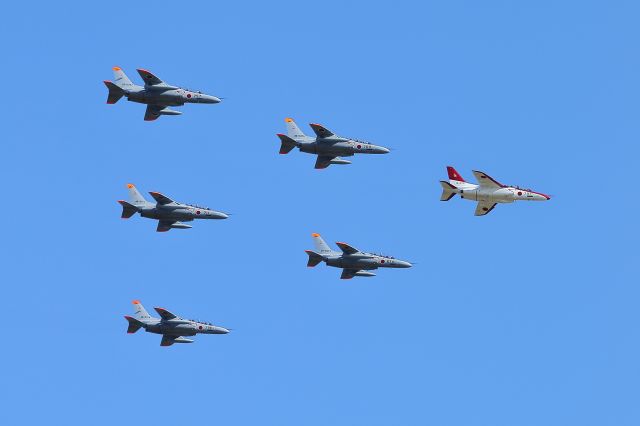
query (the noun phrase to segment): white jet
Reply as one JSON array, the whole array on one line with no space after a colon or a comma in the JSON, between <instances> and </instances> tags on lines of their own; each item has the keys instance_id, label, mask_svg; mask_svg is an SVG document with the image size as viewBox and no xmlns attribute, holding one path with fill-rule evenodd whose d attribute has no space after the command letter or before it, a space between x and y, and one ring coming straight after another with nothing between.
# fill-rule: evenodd
<instances>
[{"instance_id":1,"label":"white jet","mask_svg":"<svg viewBox=\"0 0 640 426\"><path fill-rule=\"evenodd\" d=\"M475 212L475 216L482 216L487 214L493 210L497 203L510 203L521 200L532 201L545 201L550 199L549 195L533 191L530 189L523 189L517 186L508 186L500 183L483 172L477 171L473 172L479 184L474 184L466 182L458 172L452 166L447 166L449 181L440 181L443 190L441 198L441 201L449 201L454 195L459 194L461 198L478 202Z\"/></svg>"}]
</instances>

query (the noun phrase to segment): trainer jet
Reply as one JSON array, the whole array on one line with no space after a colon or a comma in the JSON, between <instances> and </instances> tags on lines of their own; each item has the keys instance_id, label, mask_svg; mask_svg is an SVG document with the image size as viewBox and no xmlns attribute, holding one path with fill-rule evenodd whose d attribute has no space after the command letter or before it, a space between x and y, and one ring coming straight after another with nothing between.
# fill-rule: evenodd
<instances>
[{"instance_id":1,"label":"trainer jet","mask_svg":"<svg viewBox=\"0 0 640 426\"><path fill-rule=\"evenodd\" d=\"M286 118L285 121L287 125L287 135L281 134L277 134L281 141L280 154L288 154L293 148L298 147L300 151L306 153L317 154L317 160L315 164L315 169L323 169L332 164L351 164L351 162L340 158L340 156L352 156L355 154L385 154L391 151L384 147L371 144L366 142L339 136L335 134L319 124L310 124L317 137L306 136L291 118Z\"/></svg>"},{"instance_id":2,"label":"trainer jet","mask_svg":"<svg viewBox=\"0 0 640 426\"><path fill-rule=\"evenodd\" d=\"M441 197L441 201L448 201L458 193L461 198L478 202L475 212L475 216L482 216L487 214L493 210L497 203L510 203L521 200L532 201L545 201L550 199L550 196L542 193L536 192L530 189L524 189L517 186L508 186L500 183L485 173L478 171L472 171L478 182L478 184L467 183L458 172L452 166L447 166L449 181L440 181L443 191Z\"/></svg>"},{"instance_id":3,"label":"trainer jet","mask_svg":"<svg viewBox=\"0 0 640 426\"><path fill-rule=\"evenodd\" d=\"M364 277L371 277L376 275L369 271L381 268L408 268L413 265L406 261L399 260L389 256L363 252L345 243L341 242L336 243L342 252L333 251L318 233L312 234L316 251L305 250L309 257L307 267L314 267L321 262L325 262L329 266L337 267L343 269L341 279L350 279L355 276Z\"/></svg>"},{"instance_id":4,"label":"trainer jet","mask_svg":"<svg viewBox=\"0 0 640 426\"><path fill-rule=\"evenodd\" d=\"M147 104L144 121L154 121L162 115L181 115L182 112L169 109L169 106L182 106L186 103L192 103L215 104L221 102L221 98L167 84L149 71L142 69L136 69L144 81L144 86L135 85L119 67L113 67L114 81L103 81L109 91L107 104L114 104L125 95L129 101Z\"/></svg>"},{"instance_id":5,"label":"trainer jet","mask_svg":"<svg viewBox=\"0 0 640 426\"><path fill-rule=\"evenodd\" d=\"M143 306L139 301L135 300L133 303L135 311L134 317L128 316L124 316L128 323L127 333L132 334L143 328L148 332L158 334L162 334L161 346L170 346L176 343L193 343L193 339L188 339L182 336L194 336L197 334L227 334L230 330L226 328L218 326L205 322L181 318L163 308L157 307L154 308L161 318L151 317Z\"/></svg>"},{"instance_id":6,"label":"trainer jet","mask_svg":"<svg viewBox=\"0 0 640 426\"><path fill-rule=\"evenodd\" d=\"M133 184L127 184L129 195L129 202L122 200L118 200L118 203L122 205L123 209L121 219L127 219L139 212L142 217L160 220L157 227L157 232L166 232L173 228L180 229L187 229L193 227L182 222L197 219L228 219L228 214L195 205L178 203L158 192L148 192L156 200L155 204L146 200L139 192Z\"/></svg>"}]
</instances>

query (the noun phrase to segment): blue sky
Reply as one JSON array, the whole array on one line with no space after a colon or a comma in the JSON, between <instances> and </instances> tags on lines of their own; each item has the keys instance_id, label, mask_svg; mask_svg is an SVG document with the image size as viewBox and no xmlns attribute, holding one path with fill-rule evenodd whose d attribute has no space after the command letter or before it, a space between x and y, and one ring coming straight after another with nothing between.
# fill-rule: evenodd
<instances>
[{"instance_id":1,"label":"blue sky","mask_svg":"<svg viewBox=\"0 0 640 426\"><path fill-rule=\"evenodd\" d=\"M2 170L5 213L3 229L3 314L9 321L0 353L2 424L115 424L123 422L246 425L637 425L639 421L640 343L637 276L638 201L634 189L638 162L639 70L637 2L575 1L321 2L96 3L88 2L15 2L5 5L0 37L3 55ZM125 102L107 106L105 81L116 64L139 82L135 68L148 68L166 81L227 98L219 105L186 105L181 116L143 122L144 106ZM336 132L394 148L391 155L355 158L352 165L313 170L314 158L297 152L278 156L278 138L288 115L302 126L318 121ZM154 222L137 217L123 222L117 200L125 197L125 183L233 213L228 221L196 222L192 230L156 234ZM473 217L474 204L457 199L441 204L439 182L451 163L467 178L477 168L506 183L523 185L554 196L550 202L499 206L488 217ZM411 270L381 270L376 278L339 281L336 268L305 268L311 232L320 232L329 242L340 241L418 262ZM198 336L195 344L159 348L159 335L125 333L132 299L235 329L229 336Z\"/></svg>"}]
</instances>

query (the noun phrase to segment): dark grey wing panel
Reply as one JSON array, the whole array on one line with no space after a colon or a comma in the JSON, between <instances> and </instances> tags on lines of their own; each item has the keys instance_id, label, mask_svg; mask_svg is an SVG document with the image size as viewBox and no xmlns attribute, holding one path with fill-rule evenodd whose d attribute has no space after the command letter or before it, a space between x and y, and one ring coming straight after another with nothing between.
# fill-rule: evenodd
<instances>
[{"instance_id":1,"label":"dark grey wing panel","mask_svg":"<svg viewBox=\"0 0 640 426\"><path fill-rule=\"evenodd\" d=\"M168 197L158 192L154 192L152 191L148 193L155 199L158 204L164 205L173 203L174 201Z\"/></svg>"},{"instance_id":2,"label":"dark grey wing panel","mask_svg":"<svg viewBox=\"0 0 640 426\"><path fill-rule=\"evenodd\" d=\"M153 105L149 104L147 106L144 118L145 121L153 121L160 117L160 111L165 107L163 106Z\"/></svg>"},{"instance_id":3,"label":"dark grey wing panel","mask_svg":"<svg viewBox=\"0 0 640 426\"><path fill-rule=\"evenodd\" d=\"M330 165L332 160L337 157L329 156L323 156L319 155L315 164L315 169L322 169L326 168Z\"/></svg>"},{"instance_id":4,"label":"dark grey wing panel","mask_svg":"<svg viewBox=\"0 0 640 426\"><path fill-rule=\"evenodd\" d=\"M157 228L157 232L166 232L170 230L171 229L171 225L173 225L176 221L163 220L159 220Z\"/></svg>"},{"instance_id":5,"label":"dark grey wing panel","mask_svg":"<svg viewBox=\"0 0 640 426\"><path fill-rule=\"evenodd\" d=\"M325 138L330 137L334 135L334 133L327 129L323 126L318 124L310 124L310 126L319 138Z\"/></svg>"},{"instance_id":6,"label":"dark grey wing panel","mask_svg":"<svg viewBox=\"0 0 640 426\"><path fill-rule=\"evenodd\" d=\"M149 71L142 69L137 69L138 72L144 81L146 85L154 85L161 84L164 82L163 81Z\"/></svg>"},{"instance_id":7,"label":"dark grey wing panel","mask_svg":"<svg viewBox=\"0 0 640 426\"><path fill-rule=\"evenodd\" d=\"M343 269L340 279L352 279L359 270L353 269Z\"/></svg>"},{"instance_id":8,"label":"dark grey wing panel","mask_svg":"<svg viewBox=\"0 0 640 426\"><path fill-rule=\"evenodd\" d=\"M174 344L175 343L175 339L180 336L164 335L163 335L160 346L170 346Z\"/></svg>"}]
</instances>

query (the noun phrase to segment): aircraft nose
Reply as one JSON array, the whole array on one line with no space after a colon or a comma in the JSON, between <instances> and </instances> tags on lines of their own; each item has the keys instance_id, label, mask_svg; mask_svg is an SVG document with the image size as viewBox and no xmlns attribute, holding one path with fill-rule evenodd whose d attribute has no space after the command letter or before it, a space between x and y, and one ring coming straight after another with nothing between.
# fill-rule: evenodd
<instances>
[{"instance_id":1,"label":"aircraft nose","mask_svg":"<svg viewBox=\"0 0 640 426\"><path fill-rule=\"evenodd\" d=\"M396 263L398 268L409 268L413 266L410 262L398 260L396 260L395 263Z\"/></svg>"},{"instance_id":2,"label":"aircraft nose","mask_svg":"<svg viewBox=\"0 0 640 426\"><path fill-rule=\"evenodd\" d=\"M214 210L213 214L213 218L218 219L228 219L229 215L225 213L221 212L215 212Z\"/></svg>"},{"instance_id":3,"label":"aircraft nose","mask_svg":"<svg viewBox=\"0 0 640 426\"><path fill-rule=\"evenodd\" d=\"M374 151L375 153L380 154L386 154L390 152L391 151L387 148L381 146L377 146Z\"/></svg>"},{"instance_id":4,"label":"aircraft nose","mask_svg":"<svg viewBox=\"0 0 640 426\"><path fill-rule=\"evenodd\" d=\"M227 334L231 331L230 330L223 327L215 327L215 332L216 330L217 334Z\"/></svg>"},{"instance_id":5,"label":"aircraft nose","mask_svg":"<svg viewBox=\"0 0 640 426\"><path fill-rule=\"evenodd\" d=\"M200 103L213 104L220 103L221 101L221 99L215 96L207 95L202 94L201 96L200 94Z\"/></svg>"}]
</instances>

